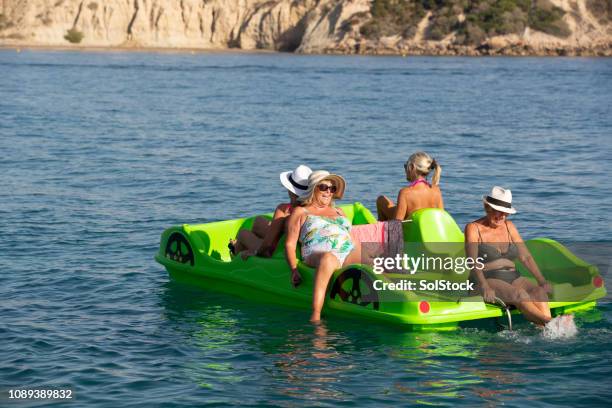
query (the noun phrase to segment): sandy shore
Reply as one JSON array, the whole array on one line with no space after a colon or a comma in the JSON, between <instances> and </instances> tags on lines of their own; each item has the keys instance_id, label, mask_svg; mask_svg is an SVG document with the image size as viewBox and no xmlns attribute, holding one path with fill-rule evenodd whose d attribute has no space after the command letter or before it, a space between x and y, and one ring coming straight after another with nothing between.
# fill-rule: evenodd
<instances>
[{"instance_id":1,"label":"sandy shore","mask_svg":"<svg viewBox=\"0 0 612 408\"><path fill-rule=\"evenodd\" d=\"M270 50L261 49L255 50L248 50L233 48L187 48L165 47L149 47L127 46L93 46L71 45L62 46L56 45L45 45L26 43L19 44L15 43L6 44L0 43L0 49L5 50L15 50L19 52L24 50L41 51L64 51L87 52L121 52L160 53L174 53L193 54L200 53L233 54L276 54L281 52Z\"/></svg>"},{"instance_id":2,"label":"sandy shore","mask_svg":"<svg viewBox=\"0 0 612 408\"><path fill-rule=\"evenodd\" d=\"M393 49L382 47L375 47L356 53L340 49L336 50L329 50L323 53L295 54L296 55L350 55L373 56L396 56L400 57L415 56L454 56L477 57L485 56L550 57L560 56L579 57L612 57L612 48L608 45L592 47L552 47L539 50L528 47L511 46L500 48L480 48L460 46L436 47L419 46L412 49ZM130 45L119 46L59 45L45 45L30 43L6 42L0 44L0 50L13 50L20 52L24 50L39 51L110 52L163 53L176 54L293 54L272 50L262 49L248 50L235 48L146 47Z\"/></svg>"}]
</instances>

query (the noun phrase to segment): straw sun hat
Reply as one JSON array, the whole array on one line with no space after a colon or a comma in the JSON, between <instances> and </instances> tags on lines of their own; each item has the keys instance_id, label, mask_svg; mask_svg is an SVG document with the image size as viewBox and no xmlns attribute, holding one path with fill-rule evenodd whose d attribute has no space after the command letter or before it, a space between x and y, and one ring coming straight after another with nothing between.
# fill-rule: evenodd
<instances>
[{"instance_id":1,"label":"straw sun hat","mask_svg":"<svg viewBox=\"0 0 612 408\"><path fill-rule=\"evenodd\" d=\"M308 188L305 194L299 198L302 200L312 195L316 186L323 181L328 180L332 182L336 186L337 190L333 197L335 199L342 199L345 189L346 183L343 177L336 174L329 173L328 171L322 170L316 170L318 171L313 171L308 179Z\"/></svg>"}]
</instances>

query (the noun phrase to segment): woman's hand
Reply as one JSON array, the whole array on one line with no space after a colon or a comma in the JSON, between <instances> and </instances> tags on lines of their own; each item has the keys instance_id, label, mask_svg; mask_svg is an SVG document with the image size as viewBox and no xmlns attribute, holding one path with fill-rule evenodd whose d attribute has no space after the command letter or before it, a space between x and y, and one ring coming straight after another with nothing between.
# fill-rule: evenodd
<instances>
[{"instance_id":1,"label":"woman's hand","mask_svg":"<svg viewBox=\"0 0 612 408\"><path fill-rule=\"evenodd\" d=\"M552 294L553 293L553 289L551 285L548 281L544 281L538 285L548 294Z\"/></svg>"},{"instance_id":2,"label":"woman's hand","mask_svg":"<svg viewBox=\"0 0 612 408\"><path fill-rule=\"evenodd\" d=\"M488 285L482 287L482 295L484 299L485 302L490 303L495 303L496 301L496 297L494 289L493 289Z\"/></svg>"},{"instance_id":3,"label":"woman's hand","mask_svg":"<svg viewBox=\"0 0 612 408\"><path fill-rule=\"evenodd\" d=\"M301 217L305 210L301 207L297 207L289 218L287 226L288 227L285 245L285 255L288 265L291 270L291 282L294 287L296 287L301 283L302 279L297 269L297 265L296 248L300 230L302 223Z\"/></svg>"},{"instance_id":4,"label":"woman's hand","mask_svg":"<svg viewBox=\"0 0 612 408\"><path fill-rule=\"evenodd\" d=\"M302 278L297 268L292 268L291 271L291 282L294 287L297 287L302 282Z\"/></svg>"}]
</instances>

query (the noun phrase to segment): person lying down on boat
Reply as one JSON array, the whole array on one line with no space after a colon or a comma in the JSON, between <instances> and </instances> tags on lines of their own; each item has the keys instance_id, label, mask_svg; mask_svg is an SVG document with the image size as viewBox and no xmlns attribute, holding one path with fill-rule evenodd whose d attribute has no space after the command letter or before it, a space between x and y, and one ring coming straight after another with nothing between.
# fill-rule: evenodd
<instances>
[{"instance_id":1,"label":"person lying down on boat","mask_svg":"<svg viewBox=\"0 0 612 408\"><path fill-rule=\"evenodd\" d=\"M231 240L228 246L233 256L240 253L244 260L251 256L271 257L274 252L281 236L286 230L286 221L296 207L300 205L298 199L302 196L307 193L308 185L308 178L313 171L307 166L301 164L292 171L287 171L280 174L280 180L282 185L287 189L290 203L282 203L277 206L271 221L264 217L260 216L255 219L253 225L252 230L241 230L238 234L236 240Z\"/></svg>"}]
</instances>

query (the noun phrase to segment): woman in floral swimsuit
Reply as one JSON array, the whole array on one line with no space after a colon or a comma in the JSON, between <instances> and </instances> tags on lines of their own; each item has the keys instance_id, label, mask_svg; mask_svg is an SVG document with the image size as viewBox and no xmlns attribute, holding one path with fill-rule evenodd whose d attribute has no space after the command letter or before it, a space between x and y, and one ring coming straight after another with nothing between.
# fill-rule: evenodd
<instances>
[{"instance_id":1,"label":"woman in floral swimsuit","mask_svg":"<svg viewBox=\"0 0 612 408\"><path fill-rule=\"evenodd\" d=\"M342 210L333 206L333 200L342 198L346 184L342 177L322 170L313 173L309 176L307 193L300 200L303 206L295 208L288 220L288 229L285 249L286 257L292 272L291 281L295 287L302 281L297 266L296 250L298 239L301 243L301 253L303 261L310 266L316 268L313 296L313 310L310 321L319 321L328 283L334 271L343 266L353 263L360 263L359 242L353 242L350 234L351 224Z\"/></svg>"}]
</instances>

